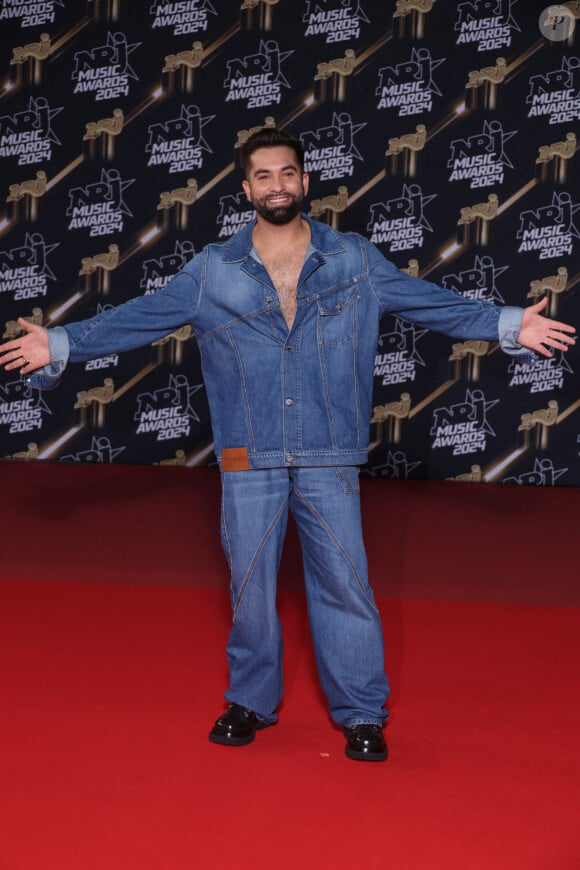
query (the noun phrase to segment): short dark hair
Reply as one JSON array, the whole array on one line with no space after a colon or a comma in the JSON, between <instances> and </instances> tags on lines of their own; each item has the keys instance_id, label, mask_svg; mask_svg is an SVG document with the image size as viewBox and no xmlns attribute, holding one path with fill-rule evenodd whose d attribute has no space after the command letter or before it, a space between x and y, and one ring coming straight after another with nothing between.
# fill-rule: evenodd
<instances>
[{"instance_id":1,"label":"short dark hair","mask_svg":"<svg viewBox=\"0 0 580 870\"><path fill-rule=\"evenodd\" d=\"M284 146L291 148L295 153L301 172L304 172L304 150L300 141L293 136L273 127L263 127L252 134L248 138L239 148L239 156L241 168L247 177L249 169L251 156L257 149Z\"/></svg>"}]
</instances>

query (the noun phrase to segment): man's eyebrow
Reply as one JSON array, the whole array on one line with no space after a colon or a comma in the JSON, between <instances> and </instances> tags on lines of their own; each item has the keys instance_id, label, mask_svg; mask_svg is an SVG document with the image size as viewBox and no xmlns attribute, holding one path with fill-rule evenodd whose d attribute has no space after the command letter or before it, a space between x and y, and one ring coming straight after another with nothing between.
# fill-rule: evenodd
<instances>
[{"instance_id":1,"label":"man's eyebrow","mask_svg":"<svg viewBox=\"0 0 580 870\"><path fill-rule=\"evenodd\" d=\"M286 171L290 169L293 170L299 171L297 166L294 164L287 164L287 165L280 167L280 171ZM272 171L272 167L259 167L254 170L254 174L258 174L262 172L268 172Z\"/></svg>"}]
</instances>

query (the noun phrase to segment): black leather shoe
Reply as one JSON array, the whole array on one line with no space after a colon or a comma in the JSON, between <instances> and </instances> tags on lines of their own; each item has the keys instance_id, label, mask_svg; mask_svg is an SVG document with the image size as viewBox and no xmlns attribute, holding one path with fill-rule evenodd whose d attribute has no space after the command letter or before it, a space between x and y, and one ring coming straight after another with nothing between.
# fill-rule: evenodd
<instances>
[{"instance_id":1,"label":"black leather shoe","mask_svg":"<svg viewBox=\"0 0 580 870\"><path fill-rule=\"evenodd\" d=\"M386 761L388 754L388 749L385 742L381 726L374 724L361 724L348 728L344 728L344 734L347 739L345 750L346 755L351 759L363 761Z\"/></svg>"},{"instance_id":2,"label":"black leather shoe","mask_svg":"<svg viewBox=\"0 0 580 870\"><path fill-rule=\"evenodd\" d=\"M257 730L261 730L275 723L266 723L259 720L254 712L233 702L222 716L218 718L209 734L209 741L224 745L238 746L245 745L253 741Z\"/></svg>"}]
</instances>

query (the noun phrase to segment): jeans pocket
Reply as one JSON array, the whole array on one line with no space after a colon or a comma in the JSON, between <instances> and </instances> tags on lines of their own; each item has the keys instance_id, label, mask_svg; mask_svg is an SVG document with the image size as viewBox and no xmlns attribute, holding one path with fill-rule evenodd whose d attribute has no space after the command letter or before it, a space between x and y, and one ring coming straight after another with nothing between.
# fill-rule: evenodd
<instances>
[{"instance_id":1,"label":"jeans pocket","mask_svg":"<svg viewBox=\"0 0 580 870\"><path fill-rule=\"evenodd\" d=\"M335 469L340 485L345 493L360 493L359 468L356 466L337 467Z\"/></svg>"}]
</instances>

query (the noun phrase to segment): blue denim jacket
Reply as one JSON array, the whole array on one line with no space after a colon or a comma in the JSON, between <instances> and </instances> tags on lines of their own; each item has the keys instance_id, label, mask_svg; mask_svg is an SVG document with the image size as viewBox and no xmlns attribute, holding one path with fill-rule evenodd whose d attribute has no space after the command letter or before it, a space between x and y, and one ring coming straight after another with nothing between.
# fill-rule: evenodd
<instances>
[{"instance_id":1,"label":"blue denim jacket","mask_svg":"<svg viewBox=\"0 0 580 870\"><path fill-rule=\"evenodd\" d=\"M252 224L224 243L208 245L169 284L154 294L135 298L89 319L48 330L52 364L26 380L34 387L48 388L57 384L68 360L78 362L146 345L189 323L196 335L201 355L203 375L209 401L216 454L221 463L223 448L241 448L251 468L361 464L366 461L372 400L374 363L381 314L388 313L459 339L501 340L503 349L515 353L528 352L516 343L523 310L472 300L401 272L362 236L354 233L340 233L305 216L311 227L311 242L297 287L297 312L291 331L287 329L275 288L252 246Z\"/></svg>"}]
</instances>

